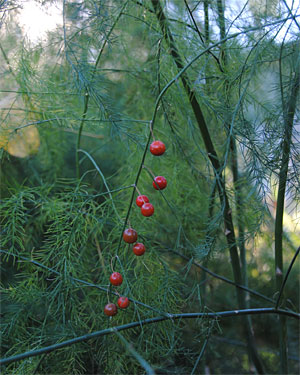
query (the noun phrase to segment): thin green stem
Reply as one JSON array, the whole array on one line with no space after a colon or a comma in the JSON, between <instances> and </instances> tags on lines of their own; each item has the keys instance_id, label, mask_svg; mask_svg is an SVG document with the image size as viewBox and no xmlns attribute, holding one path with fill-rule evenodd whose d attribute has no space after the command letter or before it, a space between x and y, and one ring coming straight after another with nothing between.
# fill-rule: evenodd
<instances>
[{"instance_id":1,"label":"thin green stem","mask_svg":"<svg viewBox=\"0 0 300 375\"><path fill-rule=\"evenodd\" d=\"M204 0L203 4L204 8L204 14L205 32L205 41L206 47L209 43L210 38L209 23L209 13L208 0Z\"/></svg>"},{"instance_id":2,"label":"thin green stem","mask_svg":"<svg viewBox=\"0 0 300 375\"><path fill-rule=\"evenodd\" d=\"M86 117L88 109L89 97L88 91L87 93L86 91L84 98L84 107L82 117L79 128L77 137L76 148L76 156L75 154L76 162L75 160L76 166L76 175L78 179L80 178L79 161L79 153L78 151L80 148L81 134L82 136L83 127Z\"/></svg>"},{"instance_id":3,"label":"thin green stem","mask_svg":"<svg viewBox=\"0 0 300 375\"><path fill-rule=\"evenodd\" d=\"M103 336L114 334L121 331L134 328L141 327L144 325L156 323L168 320L206 318L211 319L225 318L248 315L255 315L272 314L288 316L295 319L300 320L300 314L275 308L256 308L254 309L235 310L212 313L195 313L173 314L169 314L169 316L160 316L126 324L102 330L76 337L75 338L58 343L39 349L27 352L6 358L0 359L0 365L5 365L35 356L38 356L47 353L72 345L83 342Z\"/></svg>"},{"instance_id":4,"label":"thin green stem","mask_svg":"<svg viewBox=\"0 0 300 375\"><path fill-rule=\"evenodd\" d=\"M95 161L89 153L84 150L80 149L77 150L78 153L81 152L85 154L90 160L93 164L97 171L100 175L106 188L112 203L112 205L116 215L121 223L122 222L123 222L115 206L113 198L111 194L104 175L103 174L101 170Z\"/></svg>"},{"instance_id":5,"label":"thin green stem","mask_svg":"<svg viewBox=\"0 0 300 375\"><path fill-rule=\"evenodd\" d=\"M225 38L226 34L225 21L224 12L223 1L221 0L217 0L218 18L219 27L220 31L220 38L221 40ZM225 51L226 46L224 42L221 47L221 57L220 59L221 61L224 65L225 68L227 61L226 49Z\"/></svg>"},{"instance_id":6,"label":"thin green stem","mask_svg":"<svg viewBox=\"0 0 300 375\"><path fill-rule=\"evenodd\" d=\"M176 65L181 74L181 80L192 108L209 158L216 178L218 190L223 212L225 230L225 234L229 250L234 278L236 284L242 284L242 275L239 257L237 247L231 209L226 191L225 183L220 162L212 141L202 110L191 87L188 76L182 73L185 67L179 53L172 34L169 29L166 18L159 0L152 0L152 4L156 13L163 35L169 48L170 53L173 58ZM252 359L255 365L257 370L260 374L264 374L264 370L258 355L251 328L251 323L246 317L244 320L247 340L249 345L249 355ZM245 295L238 287L237 289L238 305L240 309L247 307ZM221 33L223 37L221 40L225 40L225 20L221 16ZM222 56L222 61L226 64L226 57L224 52ZM218 5L221 6L220 0ZM224 13L222 8L222 14Z\"/></svg>"},{"instance_id":7,"label":"thin green stem","mask_svg":"<svg viewBox=\"0 0 300 375\"><path fill-rule=\"evenodd\" d=\"M194 17L193 14L193 12L191 11L187 2L187 0L184 0L185 5L187 10L194 25L196 31L199 36L200 39L204 46L205 44L206 46L205 40L204 40L202 35L198 27ZM223 70L221 66L220 61L217 56L215 56L209 49L208 53L214 58L217 63L218 66L221 72L222 71L223 73ZM209 40L206 37L206 40L206 41ZM205 33L207 33L207 31L206 29L205 32ZM206 36L207 37L207 34L206 35Z\"/></svg>"},{"instance_id":8,"label":"thin green stem","mask_svg":"<svg viewBox=\"0 0 300 375\"><path fill-rule=\"evenodd\" d=\"M193 91L192 92L187 76L183 73L187 69L183 64L172 35L167 25L167 20L163 11L159 0L151 0L157 16L162 32L169 47L170 52L179 70L180 77L190 102L204 142L208 157L210 160L217 180L217 184L220 198L223 209L224 222L225 226L225 232L230 254L235 281L237 284L241 284L241 273L233 225L230 206L226 192L223 178L221 174L220 162L210 136L202 111ZM240 290L237 290L240 309L244 307L244 299ZM163 91L166 90L167 85Z\"/></svg>"},{"instance_id":9,"label":"thin green stem","mask_svg":"<svg viewBox=\"0 0 300 375\"><path fill-rule=\"evenodd\" d=\"M84 102L84 106L82 116L82 118L79 129L78 134L76 146L76 173L78 180L80 176L79 163L79 155L78 151L80 147L81 136L88 109L90 94L87 86L85 90ZM123 12L129 1L130 0L127 0L123 5L115 20L108 33L106 38L105 39L97 57L94 67L91 74L91 80L92 80L95 74L97 67L99 63L105 47L109 39L109 38L117 24Z\"/></svg>"},{"instance_id":10,"label":"thin green stem","mask_svg":"<svg viewBox=\"0 0 300 375\"><path fill-rule=\"evenodd\" d=\"M297 20L295 16L293 14L291 10L286 1L287 0L283 0L284 3L288 11L292 17L298 28L300 31L300 25Z\"/></svg>"},{"instance_id":11,"label":"thin green stem","mask_svg":"<svg viewBox=\"0 0 300 375\"><path fill-rule=\"evenodd\" d=\"M282 159L279 174L279 179L277 196L277 200L275 224L275 268L276 288L279 292L283 284L283 219L285 199L285 194L288 174L288 170L290 155L290 151L292 140L292 134L294 118L300 81L299 69L294 72L294 77L291 90L287 112L285 117L284 132L282 146ZM285 317L280 317L279 324L279 335L280 357L280 370L282 374L288 374L287 343L287 330ZM284 108L283 109L283 113L285 113Z\"/></svg>"},{"instance_id":12,"label":"thin green stem","mask_svg":"<svg viewBox=\"0 0 300 375\"><path fill-rule=\"evenodd\" d=\"M36 261L8 251L0 249L0 253L15 257L31 263L38 267L42 268L48 271L61 277L62 277L62 274L54 269L46 266ZM106 293L109 292L115 295L115 296L119 296L119 294L104 287L91 283L87 281L72 277L72 276L68 275L68 278L73 281L90 287L96 288ZM168 316L168 313L162 311L132 298L128 299L134 303L161 314Z\"/></svg>"},{"instance_id":13,"label":"thin green stem","mask_svg":"<svg viewBox=\"0 0 300 375\"><path fill-rule=\"evenodd\" d=\"M6 54L6 53L1 44L0 42L0 49L8 67L9 71L15 79L17 82L17 77L13 70L12 69L10 62L7 55ZM25 92L23 93L27 94L29 93Z\"/></svg>"},{"instance_id":14,"label":"thin green stem","mask_svg":"<svg viewBox=\"0 0 300 375\"><path fill-rule=\"evenodd\" d=\"M134 349L133 345L126 340L123 335L120 334L117 329L114 329L115 333L120 339L129 353L131 353L134 358L136 358L136 359L145 370L148 375L155 375L155 373L154 371L147 361Z\"/></svg>"},{"instance_id":15,"label":"thin green stem","mask_svg":"<svg viewBox=\"0 0 300 375\"><path fill-rule=\"evenodd\" d=\"M290 264L281 287L279 294L277 298L275 308L277 309L279 305L283 292L285 285L294 263L296 259L299 254L300 250L300 248L299 246Z\"/></svg>"},{"instance_id":16,"label":"thin green stem","mask_svg":"<svg viewBox=\"0 0 300 375\"><path fill-rule=\"evenodd\" d=\"M191 375L195 375L194 374L197 368L199 363L203 356L206 349L206 347L208 343L209 338L210 337L206 338L203 345L200 353L198 357L192 370Z\"/></svg>"},{"instance_id":17,"label":"thin green stem","mask_svg":"<svg viewBox=\"0 0 300 375\"><path fill-rule=\"evenodd\" d=\"M206 240L205 240L207 245L209 245L209 251L211 250L212 244L210 240L211 234L211 229L209 224L210 224L213 218L213 213L216 201L215 197L216 195L216 181L214 180L210 196L209 196L208 217L208 228L205 235ZM202 292L202 297L203 303L205 306L206 302L206 297L207 287L206 283L207 279L207 273L204 269L208 270L207 266L208 264L208 256L206 256L204 262L204 266L202 266L196 262L195 261L194 265L198 265L202 267L205 272L203 272L201 276Z\"/></svg>"},{"instance_id":18,"label":"thin green stem","mask_svg":"<svg viewBox=\"0 0 300 375\"><path fill-rule=\"evenodd\" d=\"M236 212L238 227L238 246L240 253L241 269L242 281L243 285L248 286L245 240L243 220L242 218L243 208L242 188L238 168L238 158L236 144L233 131L225 120L225 126L229 139L229 146L231 154L231 167L233 178ZM263 375L265 372L261 358L259 356L254 336L254 331L250 315L243 318L243 325L248 345L247 344L248 350L249 362L254 364L258 373ZM224 39L226 35L225 19L223 1L221 0L217 0L218 17L218 21L220 32L220 40ZM229 113L230 101L229 82L225 75L225 88L224 90L225 104ZM223 43L221 50L221 63L226 72L228 61L228 57L226 51L226 43ZM244 294L244 307L249 309L249 302L248 300L249 294Z\"/></svg>"},{"instance_id":19,"label":"thin green stem","mask_svg":"<svg viewBox=\"0 0 300 375\"><path fill-rule=\"evenodd\" d=\"M206 273L217 279L224 281L224 282L234 286L255 296L265 300L271 303L275 303L275 300L268 297L260 293L241 284L238 284L231 280L225 277L215 273L199 263L193 260L192 259L192 264L204 271ZM171 252L181 257L189 262L191 261L191 259L183 254L173 249L167 249Z\"/></svg>"},{"instance_id":20,"label":"thin green stem","mask_svg":"<svg viewBox=\"0 0 300 375\"><path fill-rule=\"evenodd\" d=\"M275 229L275 264L276 286L279 291L282 284L283 272L282 242L283 230L283 218L286 186L291 143L294 116L296 108L297 97L299 89L299 72L296 72L291 93L285 124L284 137L282 147L282 161L279 175L279 179L276 210Z\"/></svg>"}]
</instances>

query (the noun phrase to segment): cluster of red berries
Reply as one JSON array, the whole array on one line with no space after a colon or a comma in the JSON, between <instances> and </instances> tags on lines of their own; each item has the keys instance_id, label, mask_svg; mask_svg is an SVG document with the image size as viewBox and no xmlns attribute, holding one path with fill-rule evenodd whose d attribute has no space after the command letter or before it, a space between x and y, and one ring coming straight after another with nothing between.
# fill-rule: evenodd
<instances>
[{"instance_id":1,"label":"cluster of red berries","mask_svg":"<svg viewBox=\"0 0 300 375\"><path fill-rule=\"evenodd\" d=\"M123 233L123 240L127 243L134 244L133 251L135 255L140 256L144 254L146 250L145 245L142 243L137 242L138 235L136 231L132 228L126 228ZM154 215L154 207L149 201L148 197L145 195L139 195L136 199L137 206L141 208L141 212L143 216L148 217ZM154 141L150 146L150 151L153 155L158 156L162 155L165 152L166 148L163 142L159 141ZM156 176L153 181L153 187L157 190L163 190L167 185L167 180L162 176ZM110 283L115 286L121 285L123 281L123 278L121 274L117 272L113 272L110 277ZM108 303L104 309L104 313L109 316L113 316L117 314L118 310L116 304L112 303ZM117 303L120 309L124 309L128 307L130 302L127 297L119 297Z\"/></svg>"},{"instance_id":2,"label":"cluster of red berries","mask_svg":"<svg viewBox=\"0 0 300 375\"><path fill-rule=\"evenodd\" d=\"M119 286L123 283L123 278L121 274L117 272L113 272L110 277L110 283L115 286ZM105 306L104 311L104 313L108 316L113 316L117 314L118 310L117 305L113 303L109 303ZM128 307L130 303L128 297L120 296L117 302L119 308L124 309Z\"/></svg>"},{"instance_id":3,"label":"cluster of red berries","mask_svg":"<svg viewBox=\"0 0 300 375\"><path fill-rule=\"evenodd\" d=\"M148 217L153 215L154 211L154 207L149 201L148 197L145 195L139 195L136 200L136 204L141 208L141 211L142 215ZM163 142L159 141L154 141L150 146L150 151L153 155L158 156L163 155L166 149L166 148ZM167 185L167 180L162 176L158 176L154 178L153 183L153 187L157 190L163 190Z\"/></svg>"},{"instance_id":4,"label":"cluster of red berries","mask_svg":"<svg viewBox=\"0 0 300 375\"><path fill-rule=\"evenodd\" d=\"M133 229L131 228L127 228L123 233L123 240L128 243L131 244L135 243L137 240L138 236L137 232ZM144 254L146 249L144 244L143 243L139 243L137 242L133 247L133 251L135 255L140 256Z\"/></svg>"}]
</instances>

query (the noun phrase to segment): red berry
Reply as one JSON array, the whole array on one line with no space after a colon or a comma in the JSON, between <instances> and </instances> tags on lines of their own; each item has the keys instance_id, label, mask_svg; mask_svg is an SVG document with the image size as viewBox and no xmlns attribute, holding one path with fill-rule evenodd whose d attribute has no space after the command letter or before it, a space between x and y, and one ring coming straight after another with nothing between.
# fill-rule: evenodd
<instances>
[{"instance_id":1,"label":"red berry","mask_svg":"<svg viewBox=\"0 0 300 375\"><path fill-rule=\"evenodd\" d=\"M138 236L137 232L133 229L131 228L127 228L123 233L123 240L128 243L133 243L137 241Z\"/></svg>"},{"instance_id":2,"label":"red berry","mask_svg":"<svg viewBox=\"0 0 300 375\"><path fill-rule=\"evenodd\" d=\"M167 179L166 181L165 177L161 176L157 176L156 178L155 176L153 183L153 187L157 190L162 190L166 188L167 184ZM158 188L157 186L158 184Z\"/></svg>"},{"instance_id":3,"label":"red berry","mask_svg":"<svg viewBox=\"0 0 300 375\"><path fill-rule=\"evenodd\" d=\"M140 256L144 254L146 250L145 245L142 243L136 243L133 247L133 251L135 255Z\"/></svg>"},{"instance_id":4,"label":"red berry","mask_svg":"<svg viewBox=\"0 0 300 375\"><path fill-rule=\"evenodd\" d=\"M118 306L122 309L124 309L128 307L130 303L129 299L126 297L120 297L117 302Z\"/></svg>"},{"instance_id":5,"label":"red berry","mask_svg":"<svg viewBox=\"0 0 300 375\"><path fill-rule=\"evenodd\" d=\"M117 314L117 307L114 303L110 303L106 305L104 309L104 313L108 316L113 316Z\"/></svg>"},{"instance_id":6,"label":"red berry","mask_svg":"<svg viewBox=\"0 0 300 375\"><path fill-rule=\"evenodd\" d=\"M158 140L159 141L154 141L150 146L150 151L153 155L158 156L163 155L166 149L166 148L164 143Z\"/></svg>"},{"instance_id":7,"label":"red berry","mask_svg":"<svg viewBox=\"0 0 300 375\"><path fill-rule=\"evenodd\" d=\"M142 206L144 203L148 203L149 201L148 197L145 195L140 195L136 198L136 202L137 206L142 207Z\"/></svg>"},{"instance_id":8,"label":"red berry","mask_svg":"<svg viewBox=\"0 0 300 375\"><path fill-rule=\"evenodd\" d=\"M123 278L121 274L117 272L113 272L110 277L110 281L112 285L117 286L121 285L123 281Z\"/></svg>"},{"instance_id":9,"label":"red berry","mask_svg":"<svg viewBox=\"0 0 300 375\"><path fill-rule=\"evenodd\" d=\"M146 203L141 207L141 211L142 215L148 217L153 215L154 213L154 206L150 203Z\"/></svg>"}]
</instances>

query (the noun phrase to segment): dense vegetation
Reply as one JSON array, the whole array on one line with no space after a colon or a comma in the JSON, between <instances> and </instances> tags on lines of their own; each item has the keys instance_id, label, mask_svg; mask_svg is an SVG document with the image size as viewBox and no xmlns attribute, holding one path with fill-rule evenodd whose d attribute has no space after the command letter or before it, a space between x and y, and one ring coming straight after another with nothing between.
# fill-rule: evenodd
<instances>
[{"instance_id":1,"label":"dense vegetation","mask_svg":"<svg viewBox=\"0 0 300 375\"><path fill-rule=\"evenodd\" d=\"M62 23L37 44L26 39L16 17L21 10L19 1L1 1L1 127L0 131L1 195L1 346L3 374L200 374L299 373L299 262L297 258L300 243L299 216L299 56L300 18L285 0L249 1L235 9L232 1L210 0L84 0L59 2ZM143 256L136 256L121 236L127 227L133 227L147 250ZM103 313L107 302L117 303L118 295L130 297L131 305L110 318ZM139 194L147 194L156 211L152 217L144 217L134 201ZM166 152L160 156L152 156L148 148L154 139L165 142ZM165 176L168 186L163 190L153 189L153 176ZM122 286L113 287L108 280L113 270L122 273ZM42 1L44 9L56 2Z\"/></svg>"}]
</instances>

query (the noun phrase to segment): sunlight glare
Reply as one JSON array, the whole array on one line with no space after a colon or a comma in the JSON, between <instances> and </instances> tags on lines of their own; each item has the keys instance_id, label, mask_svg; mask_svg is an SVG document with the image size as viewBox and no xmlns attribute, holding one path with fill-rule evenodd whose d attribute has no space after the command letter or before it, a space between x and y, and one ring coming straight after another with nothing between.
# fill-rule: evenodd
<instances>
[{"instance_id":1,"label":"sunlight glare","mask_svg":"<svg viewBox=\"0 0 300 375\"><path fill-rule=\"evenodd\" d=\"M58 26L62 25L62 5L57 3L45 6L43 6L32 0L22 2L22 8L18 16L19 22L22 28L24 33L31 43L35 44L42 40L46 40L47 32L54 30Z\"/></svg>"}]
</instances>

